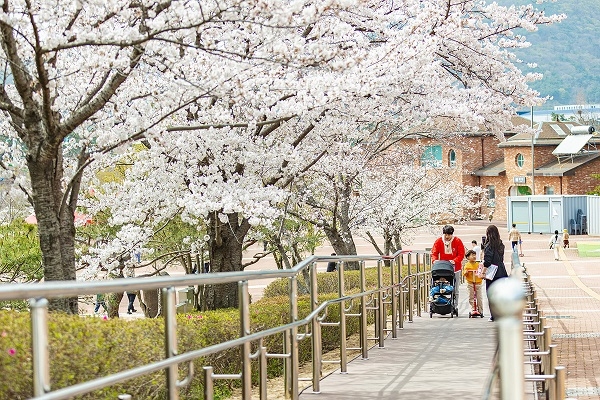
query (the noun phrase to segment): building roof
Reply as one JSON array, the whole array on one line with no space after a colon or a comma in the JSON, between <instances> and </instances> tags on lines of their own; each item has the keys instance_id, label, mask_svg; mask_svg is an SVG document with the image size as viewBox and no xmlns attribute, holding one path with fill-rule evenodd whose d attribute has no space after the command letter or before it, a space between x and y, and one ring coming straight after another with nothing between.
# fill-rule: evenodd
<instances>
[{"instance_id":1,"label":"building roof","mask_svg":"<svg viewBox=\"0 0 600 400\"><path fill-rule=\"evenodd\" d=\"M556 146L562 142L566 137L570 135L571 128L574 126L580 126L581 124L573 122L553 121L548 122L539 122L534 125L536 132L534 139L534 146ZM523 132L519 132L499 145L501 147L516 147L531 146L532 137L529 133ZM513 124L516 128L515 130L519 131L519 127L531 129L531 122L521 117L516 117L512 119ZM600 142L600 138L594 138L591 140Z\"/></svg>"},{"instance_id":2,"label":"building roof","mask_svg":"<svg viewBox=\"0 0 600 400\"><path fill-rule=\"evenodd\" d=\"M476 176L498 176L506 174L506 169L504 163L504 158L495 161L491 163L484 166L473 173Z\"/></svg>"},{"instance_id":3,"label":"building roof","mask_svg":"<svg viewBox=\"0 0 600 400\"><path fill-rule=\"evenodd\" d=\"M559 162L559 160L553 161L540 167L535 169L535 176L557 176L574 175L574 170L583 165L591 161L600 157L600 151L595 151L593 152L589 152L582 155L578 155L569 160ZM526 174L531 176L531 171Z\"/></svg>"}]
</instances>

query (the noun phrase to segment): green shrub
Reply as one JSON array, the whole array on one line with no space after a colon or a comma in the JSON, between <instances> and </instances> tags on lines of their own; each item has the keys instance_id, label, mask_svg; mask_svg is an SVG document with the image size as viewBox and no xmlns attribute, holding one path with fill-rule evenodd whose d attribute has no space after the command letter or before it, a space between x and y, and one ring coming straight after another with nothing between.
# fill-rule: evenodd
<instances>
[{"instance_id":1,"label":"green shrub","mask_svg":"<svg viewBox=\"0 0 600 400\"><path fill-rule=\"evenodd\" d=\"M83 317L54 313L49 314L49 337L51 386L54 390L163 359L165 355L164 344L164 322L163 318L130 320ZM32 396L32 376L30 318L29 313L10 311L0 311L0 377L0 399L24 399ZM177 316L178 354L203 348L239 337L240 328L239 313L235 308L201 313L181 314ZM165 374L161 371L153 374L129 380L77 398L84 399L114 399L120 394L127 393L138 399L166 399ZM202 366L212 365L216 374L232 374L240 372L239 348L233 348L194 361L195 376L189 386L181 389L180 399L199 399L203 398ZM251 331L259 331L289 323L288 296L267 298L250 305ZM323 349L327 351L336 348L339 343L339 328L327 326L322 329ZM283 333L264 338L263 345L267 347L269 353L283 353ZM215 380L215 399L229 395L232 386L239 386L239 381ZM308 338L299 342L300 363L311 361L311 344ZM268 376L272 377L282 375L283 359L268 359ZM299 296L298 301L298 315L301 319L310 313L310 302L308 296ZM358 332L359 324L358 318L349 318L347 322L347 336ZM328 311L327 321L339 322L339 305L333 304ZM258 361L253 361L253 382L258 383ZM188 365L179 365L179 378L185 377ZM319 301L336 298L335 294L322 294ZM357 313L359 304L353 304L351 312ZM253 343L254 351L259 343ZM300 328L299 333L304 333L304 328Z\"/></svg>"},{"instance_id":2,"label":"green shrub","mask_svg":"<svg viewBox=\"0 0 600 400\"><path fill-rule=\"evenodd\" d=\"M338 293L338 273L329 273L317 273L317 281L318 293L322 294L327 293ZM266 297L287 296L289 292L289 279L282 278L272 282L265 288L263 296ZM360 271L355 270L344 272L344 285L347 293L355 293L360 287ZM365 268L365 283L368 290L377 287L377 268ZM390 285L390 267L382 269L383 286ZM303 275L298 275L299 286L305 284ZM406 273L406 268L403 268L403 277ZM397 281L397 276L394 280Z\"/></svg>"}]
</instances>

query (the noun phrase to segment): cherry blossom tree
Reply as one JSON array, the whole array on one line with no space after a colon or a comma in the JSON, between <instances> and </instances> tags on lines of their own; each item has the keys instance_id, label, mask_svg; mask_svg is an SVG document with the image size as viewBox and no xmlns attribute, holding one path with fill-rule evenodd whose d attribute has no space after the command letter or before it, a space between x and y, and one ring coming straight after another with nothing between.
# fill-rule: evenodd
<instances>
[{"instance_id":1,"label":"cherry blossom tree","mask_svg":"<svg viewBox=\"0 0 600 400\"><path fill-rule=\"evenodd\" d=\"M0 106L6 117L1 124L4 174L27 194L37 217L46 280L75 279L74 228L73 217L81 190L94 180L85 169L108 167L130 150L132 142L141 141L148 149L139 153L122 186L99 192L99 199L114 207L111 223L121 226L115 248L147 240L156 226L176 214L190 222L201 219L208 221L213 261L224 271L241 269L241 244L251 225L270 224L294 179L311 169L337 143L339 131L374 134L363 126L407 121L427 127L434 117L455 119L466 127L485 123L498 132L506 126L515 106L542 101L526 84L540 76L522 74L510 49L529 45L514 29L536 30L538 25L559 21L563 17L547 16L530 6L506 8L478 1L451 2L446 0L390 2L352 0L292 1L283 6L276 0L235 0L211 2L89 0L72 2L6 0L0 14L0 37L5 64ZM76 298L52 302L53 308L77 312ZM224 298L218 305L232 305L236 295L226 288L214 298Z\"/></svg>"}]
</instances>

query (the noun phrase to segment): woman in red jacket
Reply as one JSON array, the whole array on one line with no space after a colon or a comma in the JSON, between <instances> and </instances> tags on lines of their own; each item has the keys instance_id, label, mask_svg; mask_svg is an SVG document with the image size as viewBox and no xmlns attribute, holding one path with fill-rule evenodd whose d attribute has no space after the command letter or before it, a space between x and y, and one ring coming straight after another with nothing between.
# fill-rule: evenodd
<instances>
[{"instance_id":1,"label":"woman in red jacket","mask_svg":"<svg viewBox=\"0 0 600 400\"><path fill-rule=\"evenodd\" d=\"M454 232L454 228L450 225L444 226L442 236L435 241L431 250L431 260L432 264L437 260L444 260L449 261L454 264L455 278L454 290L455 294L456 304L458 304L458 289L461 279L462 262L465 256L465 248L463 242L457 237L453 236Z\"/></svg>"}]
</instances>

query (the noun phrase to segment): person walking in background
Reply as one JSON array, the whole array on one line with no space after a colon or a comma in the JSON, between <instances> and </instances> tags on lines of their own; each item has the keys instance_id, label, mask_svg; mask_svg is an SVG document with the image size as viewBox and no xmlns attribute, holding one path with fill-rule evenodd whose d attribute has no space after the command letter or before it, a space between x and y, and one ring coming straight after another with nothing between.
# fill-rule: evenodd
<instances>
[{"instance_id":1,"label":"person walking in background","mask_svg":"<svg viewBox=\"0 0 600 400\"><path fill-rule=\"evenodd\" d=\"M128 303L127 314L132 314L133 312L137 312L137 311L134 307L134 302L138 293L135 291L127 291L126 294L128 299ZM135 271L133 267L129 265L129 267L125 269L125 277L128 278L133 278L135 275Z\"/></svg>"},{"instance_id":2,"label":"person walking in background","mask_svg":"<svg viewBox=\"0 0 600 400\"><path fill-rule=\"evenodd\" d=\"M509 241L511 242L512 248L512 252L517 251L519 243L521 240L521 235L517 228L515 223L513 223L512 226L511 230L509 232Z\"/></svg>"},{"instance_id":3,"label":"person walking in background","mask_svg":"<svg viewBox=\"0 0 600 400\"><path fill-rule=\"evenodd\" d=\"M554 250L554 258L557 262L559 259L559 255L558 248L560 244L559 230L555 230L553 235L551 235L549 242L549 248Z\"/></svg>"},{"instance_id":4,"label":"person walking in background","mask_svg":"<svg viewBox=\"0 0 600 400\"><path fill-rule=\"evenodd\" d=\"M104 294L97 294L96 296L96 300L95 304L94 313L98 313L100 308L101 305L103 309L106 314L108 311L105 300Z\"/></svg>"},{"instance_id":5,"label":"person walking in background","mask_svg":"<svg viewBox=\"0 0 600 400\"><path fill-rule=\"evenodd\" d=\"M567 229L564 229L563 232L562 236L563 244L563 248L568 248L570 247L569 242L569 234Z\"/></svg>"},{"instance_id":6,"label":"person walking in background","mask_svg":"<svg viewBox=\"0 0 600 400\"><path fill-rule=\"evenodd\" d=\"M486 294L489 290L489 287L497 280L508 276L504 262L504 255L505 247L500 237L499 229L494 225L489 225L486 231L486 235L485 246L483 250L483 269L481 277L486 279ZM488 268L493 265L495 265L497 269L493 277L488 277L486 276ZM494 316L492 312L489 321L494 321Z\"/></svg>"},{"instance_id":7,"label":"person walking in background","mask_svg":"<svg viewBox=\"0 0 600 400\"><path fill-rule=\"evenodd\" d=\"M482 278L476 275L480 263L475 260L477 254L472 250L468 250L465 256L468 261L463 268L463 275L467 284L469 300L472 312L476 311L483 317L482 287ZM475 309L474 299L476 295L477 308Z\"/></svg>"},{"instance_id":8,"label":"person walking in background","mask_svg":"<svg viewBox=\"0 0 600 400\"><path fill-rule=\"evenodd\" d=\"M454 287L456 304L458 304L458 300L459 294L458 287L461 280L461 274L462 264L465 254L465 247L462 241L457 237L453 236L454 232L454 228L450 225L443 226L442 236L435 241L431 250L431 260L432 264L437 260L444 260L449 261L454 265L455 277L455 283Z\"/></svg>"},{"instance_id":9,"label":"person walking in background","mask_svg":"<svg viewBox=\"0 0 600 400\"><path fill-rule=\"evenodd\" d=\"M477 262L481 261L481 247L478 245L476 240L472 240L472 249L475 253L476 257L475 261L476 260Z\"/></svg>"},{"instance_id":10,"label":"person walking in background","mask_svg":"<svg viewBox=\"0 0 600 400\"><path fill-rule=\"evenodd\" d=\"M337 263L334 261L329 261L327 265L327 272L335 272L337 269ZM335 256L336 256L336 253L333 253L330 255Z\"/></svg>"}]
</instances>

